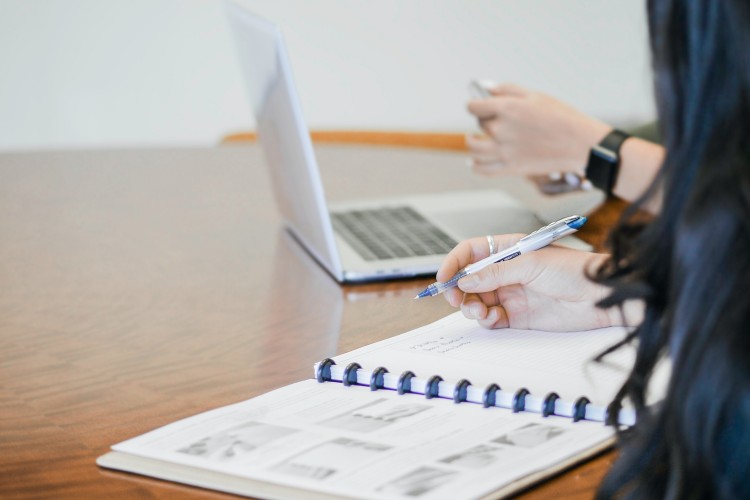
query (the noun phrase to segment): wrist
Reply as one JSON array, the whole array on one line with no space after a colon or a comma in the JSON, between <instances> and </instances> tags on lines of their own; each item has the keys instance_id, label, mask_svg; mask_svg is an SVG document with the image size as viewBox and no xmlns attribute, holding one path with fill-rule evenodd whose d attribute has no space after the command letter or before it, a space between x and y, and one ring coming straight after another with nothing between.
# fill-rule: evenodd
<instances>
[{"instance_id":1,"label":"wrist","mask_svg":"<svg viewBox=\"0 0 750 500\"><path fill-rule=\"evenodd\" d=\"M582 128L578 150L579 151L576 163L576 168L575 172L585 178L585 172L589 155L592 148L597 145L614 129L609 125L603 122L591 118L588 126Z\"/></svg>"},{"instance_id":2,"label":"wrist","mask_svg":"<svg viewBox=\"0 0 750 500\"><path fill-rule=\"evenodd\" d=\"M610 133L614 130L614 127L603 122L594 119L587 137L587 150L590 150L594 146L598 144Z\"/></svg>"},{"instance_id":3,"label":"wrist","mask_svg":"<svg viewBox=\"0 0 750 500\"><path fill-rule=\"evenodd\" d=\"M618 176L613 191L619 197L627 201L634 201L644 193L655 177L664 160L665 152L663 146L633 137L623 143L620 153L620 166ZM641 207L652 213L658 213L661 202L660 192L656 192L654 197L650 199Z\"/></svg>"}]
</instances>

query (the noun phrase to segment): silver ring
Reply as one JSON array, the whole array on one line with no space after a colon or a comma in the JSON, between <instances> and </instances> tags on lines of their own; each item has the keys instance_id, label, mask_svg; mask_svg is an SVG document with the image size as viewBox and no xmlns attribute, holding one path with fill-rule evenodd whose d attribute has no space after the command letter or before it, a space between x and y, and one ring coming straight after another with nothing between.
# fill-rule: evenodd
<instances>
[{"instance_id":1,"label":"silver ring","mask_svg":"<svg viewBox=\"0 0 750 500\"><path fill-rule=\"evenodd\" d=\"M490 235L487 235L486 237L489 247L489 254L491 255L496 253L496 247L495 243L494 236Z\"/></svg>"}]
</instances>

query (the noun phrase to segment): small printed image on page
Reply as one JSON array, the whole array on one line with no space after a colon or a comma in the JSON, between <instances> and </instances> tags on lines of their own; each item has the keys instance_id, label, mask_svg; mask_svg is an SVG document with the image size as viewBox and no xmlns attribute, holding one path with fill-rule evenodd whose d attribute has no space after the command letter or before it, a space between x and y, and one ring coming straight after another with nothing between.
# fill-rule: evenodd
<instances>
[{"instance_id":1,"label":"small printed image on page","mask_svg":"<svg viewBox=\"0 0 750 500\"><path fill-rule=\"evenodd\" d=\"M411 471L404 475L379 487L376 491L383 494L416 497L423 496L449 482L458 474L457 472L433 467L427 467L423 466Z\"/></svg>"},{"instance_id":2,"label":"small printed image on page","mask_svg":"<svg viewBox=\"0 0 750 500\"><path fill-rule=\"evenodd\" d=\"M395 401L383 399L379 399L360 407L349 410L339 415L321 421L319 425L350 431L367 433L382 430L394 424L398 424L429 410L431 406L410 400L399 400Z\"/></svg>"},{"instance_id":3,"label":"small printed image on page","mask_svg":"<svg viewBox=\"0 0 750 500\"><path fill-rule=\"evenodd\" d=\"M377 457L389 451L393 447L383 444L341 437L319 444L292 457L273 467L272 471L312 479L321 480L342 472L350 470Z\"/></svg>"},{"instance_id":4,"label":"small printed image on page","mask_svg":"<svg viewBox=\"0 0 750 500\"><path fill-rule=\"evenodd\" d=\"M298 431L294 429L255 422L248 422L238 426L218 432L195 441L177 450L180 453L215 461L224 462L239 460L271 442L288 436Z\"/></svg>"},{"instance_id":5,"label":"small printed image on page","mask_svg":"<svg viewBox=\"0 0 750 500\"><path fill-rule=\"evenodd\" d=\"M439 460L439 462L456 467L473 470L483 468L492 465L505 458L510 453L507 448L492 446L485 444L480 444L463 451L453 454Z\"/></svg>"},{"instance_id":6,"label":"small printed image on page","mask_svg":"<svg viewBox=\"0 0 750 500\"><path fill-rule=\"evenodd\" d=\"M558 427L536 423L530 423L520 428L516 429L493 440L494 443L527 448L532 448L545 443L562 434L564 430Z\"/></svg>"}]
</instances>

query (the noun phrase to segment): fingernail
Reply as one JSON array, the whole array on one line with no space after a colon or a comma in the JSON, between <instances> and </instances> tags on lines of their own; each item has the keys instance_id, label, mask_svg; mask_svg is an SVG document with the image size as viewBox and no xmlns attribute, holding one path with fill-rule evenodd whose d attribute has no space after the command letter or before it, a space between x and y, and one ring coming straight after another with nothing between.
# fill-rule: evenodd
<instances>
[{"instance_id":1,"label":"fingernail","mask_svg":"<svg viewBox=\"0 0 750 500\"><path fill-rule=\"evenodd\" d=\"M479 284L479 280L478 276L474 275L470 275L463 278L459 281L459 286L462 290L466 290L466 291L475 289Z\"/></svg>"},{"instance_id":2,"label":"fingernail","mask_svg":"<svg viewBox=\"0 0 750 500\"><path fill-rule=\"evenodd\" d=\"M471 313L475 319L479 319L482 314L482 308L480 304L476 303L470 306L470 309Z\"/></svg>"}]
</instances>

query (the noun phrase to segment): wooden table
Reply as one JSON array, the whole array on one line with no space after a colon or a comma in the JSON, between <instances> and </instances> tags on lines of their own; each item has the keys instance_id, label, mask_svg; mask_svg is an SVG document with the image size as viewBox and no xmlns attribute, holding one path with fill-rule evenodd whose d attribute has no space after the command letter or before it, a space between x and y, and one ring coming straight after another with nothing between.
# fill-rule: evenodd
<instances>
[{"instance_id":1,"label":"wooden table","mask_svg":"<svg viewBox=\"0 0 750 500\"><path fill-rule=\"evenodd\" d=\"M308 377L316 360L412 329L452 312L444 300L413 302L410 297L428 283L426 279L357 286L339 286L291 240L281 226L258 147L230 145L207 149L141 150L0 154L0 497L67 498L139 497L162 498L223 497L227 495L99 469L93 461L114 443L199 412L255 396L272 389ZM322 146L318 149L325 185L331 199L483 185L486 181L470 176L462 155L419 150ZM525 493L526 498L589 498L613 458L610 452ZM609 204L581 234L598 245L620 206Z\"/></svg>"}]
</instances>

